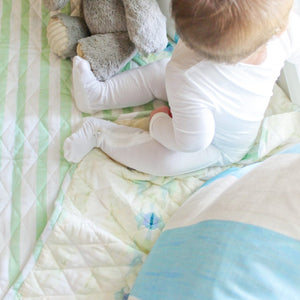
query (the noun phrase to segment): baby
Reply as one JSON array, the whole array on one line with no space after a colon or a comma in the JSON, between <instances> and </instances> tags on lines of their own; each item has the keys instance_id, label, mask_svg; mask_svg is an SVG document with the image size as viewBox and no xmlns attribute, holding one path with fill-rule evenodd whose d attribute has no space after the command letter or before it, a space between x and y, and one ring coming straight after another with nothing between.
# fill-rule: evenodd
<instances>
[{"instance_id":1,"label":"baby","mask_svg":"<svg viewBox=\"0 0 300 300\"><path fill-rule=\"evenodd\" d=\"M139 105L144 104L156 98L167 100L170 107L161 107L151 112L149 132L134 128L118 125L109 121L91 117L85 119L81 128L65 140L64 153L66 159L71 162L79 162L92 148L97 147L115 160L136 170L160 176L172 176L186 173L210 166L223 166L239 161L251 147L256 137L270 99L274 85L286 60L300 57L300 18L291 12L293 0L172 0L172 12L180 39L170 60L164 59L145 66L121 73L104 82L97 81L93 74L87 61L75 56L73 62L73 94L78 109L87 113L94 113L101 110Z\"/></svg>"}]
</instances>

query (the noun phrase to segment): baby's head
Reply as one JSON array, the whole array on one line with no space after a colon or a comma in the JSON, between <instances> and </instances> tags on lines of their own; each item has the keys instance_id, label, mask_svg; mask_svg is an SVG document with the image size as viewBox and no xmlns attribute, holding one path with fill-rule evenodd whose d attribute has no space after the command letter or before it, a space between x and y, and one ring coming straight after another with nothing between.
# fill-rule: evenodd
<instances>
[{"instance_id":1,"label":"baby's head","mask_svg":"<svg viewBox=\"0 0 300 300\"><path fill-rule=\"evenodd\" d=\"M177 32L185 44L203 57L218 62L231 63L235 63L249 56L262 46L275 35L281 33L286 27L288 23L288 17L294 0L172 0L172 14L176 24L176 28Z\"/></svg>"}]
</instances>

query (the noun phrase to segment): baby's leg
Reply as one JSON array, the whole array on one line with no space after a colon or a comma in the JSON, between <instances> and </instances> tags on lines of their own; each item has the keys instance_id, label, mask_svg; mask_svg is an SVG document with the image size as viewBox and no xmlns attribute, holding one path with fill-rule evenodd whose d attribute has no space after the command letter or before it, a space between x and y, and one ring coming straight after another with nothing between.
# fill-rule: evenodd
<instances>
[{"instance_id":1,"label":"baby's leg","mask_svg":"<svg viewBox=\"0 0 300 300\"><path fill-rule=\"evenodd\" d=\"M79 162L93 147L98 147L109 156L122 164L139 171L159 176L174 176L201 169L209 166L224 165L223 157L219 150L212 146L203 151L192 153L175 152L167 149L152 138L149 133L140 129L118 125L114 123L100 119L90 117L85 119L83 126L66 140L64 146L65 157L68 161L75 162Z\"/></svg>"},{"instance_id":2,"label":"baby's leg","mask_svg":"<svg viewBox=\"0 0 300 300\"><path fill-rule=\"evenodd\" d=\"M104 82L98 81L91 70L89 63L76 55L73 60L73 96L78 109L83 112L90 113L94 113L101 110L142 105L156 98L163 100L167 100L165 85L165 71L169 58L154 62L150 64L120 73Z\"/></svg>"}]
</instances>

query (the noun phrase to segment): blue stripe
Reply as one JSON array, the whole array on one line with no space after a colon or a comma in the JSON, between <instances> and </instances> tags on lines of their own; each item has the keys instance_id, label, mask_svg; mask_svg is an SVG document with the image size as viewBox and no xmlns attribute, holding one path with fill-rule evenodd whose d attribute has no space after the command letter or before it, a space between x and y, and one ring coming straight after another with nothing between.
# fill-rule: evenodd
<instances>
[{"instance_id":1,"label":"blue stripe","mask_svg":"<svg viewBox=\"0 0 300 300\"><path fill-rule=\"evenodd\" d=\"M300 300L300 242L276 232L252 225L228 221L207 221L187 227L170 230L163 233L160 237L150 253L134 285L131 295L143 300L155 300L160 299L169 300L194 300L198 299L205 300L283 300Z\"/></svg>"},{"instance_id":2,"label":"blue stripe","mask_svg":"<svg viewBox=\"0 0 300 300\"><path fill-rule=\"evenodd\" d=\"M239 170L239 168L234 167L230 168L222 172L208 180L199 188L202 188L209 185L214 182L229 175L232 175Z\"/></svg>"},{"instance_id":3,"label":"blue stripe","mask_svg":"<svg viewBox=\"0 0 300 300\"><path fill-rule=\"evenodd\" d=\"M258 163L254 163L250 165L239 168L235 167L230 168L224 171L205 182L200 188L202 188L216 181L229 175L239 178L243 177L244 175L248 173L255 168L260 164L260 162Z\"/></svg>"},{"instance_id":4,"label":"blue stripe","mask_svg":"<svg viewBox=\"0 0 300 300\"><path fill-rule=\"evenodd\" d=\"M290 147L285 150L282 151L278 154L299 154L300 152L300 144L296 144L296 145Z\"/></svg>"},{"instance_id":5,"label":"blue stripe","mask_svg":"<svg viewBox=\"0 0 300 300\"><path fill-rule=\"evenodd\" d=\"M202 188L216 181L229 175L233 176L237 178L240 178L251 171L253 169L257 167L262 162L258 162L240 168L236 167L234 167L230 168L208 180L200 187ZM300 154L300 143L298 143L278 153L277 154L277 155L284 154Z\"/></svg>"}]
</instances>

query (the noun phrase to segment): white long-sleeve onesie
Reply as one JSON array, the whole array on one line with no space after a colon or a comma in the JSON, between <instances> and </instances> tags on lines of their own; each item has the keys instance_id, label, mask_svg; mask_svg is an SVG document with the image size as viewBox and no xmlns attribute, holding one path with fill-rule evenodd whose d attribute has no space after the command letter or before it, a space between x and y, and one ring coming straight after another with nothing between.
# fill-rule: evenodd
<instances>
[{"instance_id":1,"label":"white long-sleeve onesie","mask_svg":"<svg viewBox=\"0 0 300 300\"><path fill-rule=\"evenodd\" d=\"M133 128L116 125L109 122L90 125L98 128L101 132L100 137L97 141L97 146L114 159L132 168L156 175L176 175L215 165L223 165L238 161L245 155L255 140L275 83L286 60L300 58L300 37L299 33L300 21L298 16L291 14L288 28L283 34L270 40L267 45L267 58L261 65L253 65L238 63L234 65L220 64L205 60L199 60L195 54L180 41L176 47L170 61L165 60L122 73L105 82L97 82L83 67L74 65L73 73L74 95L78 108L86 112L93 112L104 109L144 104L156 97L168 100L172 113L172 118L164 113L156 113L150 122L150 135L146 132Z\"/></svg>"},{"instance_id":2,"label":"white long-sleeve onesie","mask_svg":"<svg viewBox=\"0 0 300 300\"><path fill-rule=\"evenodd\" d=\"M197 62L197 58L192 51L185 47L183 43L179 42L169 63L166 70L166 87L169 104L172 110L173 120L165 113L156 114L152 120L150 128L151 135L157 140L168 148L177 151L195 151L204 149L211 143L223 152L229 160L234 161L240 158L248 151L256 136L271 96L275 81L279 76L285 60L300 57L300 24L299 17L292 13L289 27L285 33L280 36L269 41L267 45L267 58L261 65L252 65L240 63L234 65L213 63L208 61Z\"/></svg>"}]
</instances>

